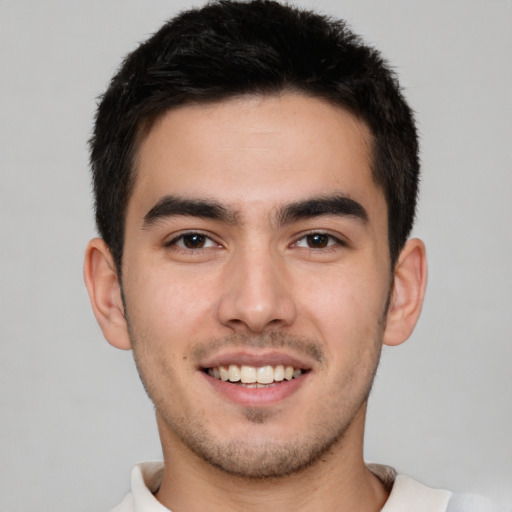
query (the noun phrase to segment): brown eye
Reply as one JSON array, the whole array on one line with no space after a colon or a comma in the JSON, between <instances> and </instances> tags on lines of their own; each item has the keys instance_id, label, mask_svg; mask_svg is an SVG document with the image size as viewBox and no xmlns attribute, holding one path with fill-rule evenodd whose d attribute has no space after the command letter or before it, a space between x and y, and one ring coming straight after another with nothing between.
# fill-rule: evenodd
<instances>
[{"instance_id":1,"label":"brown eye","mask_svg":"<svg viewBox=\"0 0 512 512\"><path fill-rule=\"evenodd\" d=\"M295 242L294 246L303 248L312 249L325 249L336 246L341 246L345 245L341 240L334 236L326 233L316 232L304 236L299 239Z\"/></svg>"},{"instance_id":2,"label":"brown eye","mask_svg":"<svg viewBox=\"0 0 512 512\"><path fill-rule=\"evenodd\" d=\"M329 244L330 238L328 235L320 234L314 234L306 236L306 239L308 247L313 248L324 248L328 246Z\"/></svg>"},{"instance_id":3,"label":"brown eye","mask_svg":"<svg viewBox=\"0 0 512 512\"><path fill-rule=\"evenodd\" d=\"M204 247L207 239L207 237L203 235L199 234L191 234L189 235L183 235L182 240L183 246L189 249L199 249Z\"/></svg>"},{"instance_id":4,"label":"brown eye","mask_svg":"<svg viewBox=\"0 0 512 512\"><path fill-rule=\"evenodd\" d=\"M190 232L192 233L188 233L182 234L178 236L165 245L170 248L175 247L184 250L197 250L218 247L218 245L209 237L201 233Z\"/></svg>"}]
</instances>

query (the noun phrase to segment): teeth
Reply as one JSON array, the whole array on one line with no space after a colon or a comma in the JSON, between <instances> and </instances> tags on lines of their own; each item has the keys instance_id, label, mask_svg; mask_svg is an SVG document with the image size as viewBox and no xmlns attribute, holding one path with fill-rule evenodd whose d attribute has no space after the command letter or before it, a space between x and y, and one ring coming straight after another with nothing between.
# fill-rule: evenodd
<instances>
[{"instance_id":1,"label":"teeth","mask_svg":"<svg viewBox=\"0 0 512 512\"><path fill-rule=\"evenodd\" d=\"M284 367L283 365L279 365L275 367L274 372L274 380L278 382L282 382L280 381L284 380Z\"/></svg>"},{"instance_id":2,"label":"teeth","mask_svg":"<svg viewBox=\"0 0 512 512\"><path fill-rule=\"evenodd\" d=\"M257 369L257 382L261 384L269 384L273 382L274 380L274 369L270 366L265 366Z\"/></svg>"},{"instance_id":3,"label":"teeth","mask_svg":"<svg viewBox=\"0 0 512 512\"><path fill-rule=\"evenodd\" d=\"M281 365L272 366L268 365L259 367L245 365L239 366L235 364L231 364L228 366L221 366L210 368L206 371L210 376L223 381L240 382L251 387L264 387L275 382L281 382L284 380L290 380L300 377L304 371L293 367Z\"/></svg>"},{"instance_id":4,"label":"teeth","mask_svg":"<svg viewBox=\"0 0 512 512\"><path fill-rule=\"evenodd\" d=\"M229 367L228 371L228 375L229 381L233 382L237 382L241 380L240 370L238 366L234 364L230 364Z\"/></svg>"},{"instance_id":5,"label":"teeth","mask_svg":"<svg viewBox=\"0 0 512 512\"><path fill-rule=\"evenodd\" d=\"M242 383L255 383L257 380L257 369L254 367L247 366L243 365L240 370L241 380Z\"/></svg>"},{"instance_id":6,"label":"teeth","mask_svg":"<svg viewBox=\"0 0 512 512\"><path fill-rule=\"evenodd\" d=\"M219 366L218 369L220 375L220 379L223 381L228 381L229 379L229 373L227 368L223 366ZM215 375L215 367L214 369L214 377Z\"/></svg>"}]
</instances>

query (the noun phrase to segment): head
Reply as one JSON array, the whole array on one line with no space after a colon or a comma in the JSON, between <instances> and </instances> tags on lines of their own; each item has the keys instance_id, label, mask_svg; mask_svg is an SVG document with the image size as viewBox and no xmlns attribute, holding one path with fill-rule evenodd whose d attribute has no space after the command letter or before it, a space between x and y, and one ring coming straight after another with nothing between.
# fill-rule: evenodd
<instances>
[{"instance_id":1,"label":"head","mask_svg":"<svg viewBox=\"0 0 512 512\"><path fill-rule=\"evenodd\" d=\"M170 110L187 104L206 104L246 95L267 95L295 92L324 100L349 112L365 123L371 134L371 169L374 182L382 189L387 203L388 236L391 265L395 263L413 225L417 196L419 167L417 135L411 111L401 94L397 80L378 52L352 33L343 22L267 0L255 0L250 2L228 1L213 2L200 9L187 11L173 19L127 57L100 102L91 144L91 162L93 174L97 226L112 254L119 274L121 274L126 210L137 175L138 148L157 120Z\"/></svg>"},{"instance_id":2,"label":"head","mask_svg":"<svg viewBox=\"0 0 512 512\"><path fill-rule=\"evenodd\" d=\"M425 254L421 241L406 240L414 217L418 170L416 137L412 117L393 76L376 51L366 46L341 23L266 0L247 2L216 2L176 17L127 58L100 103L92 147L98 226L103 239L92 240L86 254L85 275L93 307L106 338L117 348L133 348L137 367L156 409L164 453L192 453L217 468L246 477L282 477L311 466L343 445L349 447L342 460L361 457L366 402L384 343L395 345L407 339L418 317L425 287Z\"/></svg>"}]
</instances>

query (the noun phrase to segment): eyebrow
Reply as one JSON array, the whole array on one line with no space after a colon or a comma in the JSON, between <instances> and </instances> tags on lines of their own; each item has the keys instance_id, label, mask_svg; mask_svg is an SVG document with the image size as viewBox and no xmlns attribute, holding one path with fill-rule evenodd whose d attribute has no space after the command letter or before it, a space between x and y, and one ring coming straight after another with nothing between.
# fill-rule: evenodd
<instances>
[{"instance_id":1,"label":"eyebrow","mask_svg":"<svg viewBox=\"0 0 512 512\"><path fill-rule=\"evenodd\" d=\"M180 216L189 216L220 221L228 223L235 223L238 217L237 213L225 207L216 201L207 199L188 199L170 195L162 198L145 214L143 221L143 228L149 228L160 220Z\"/></svg>"},{"instance_id":2,"label":"eyebrow","mask_svg":"<svg viewBox=\"0 0 512 512\"><path fill-rule=\"evenodd\" d=\"M304 219L327 215L340 216L350 216L362 221L365 225L368 221L368 214L366 210L360 203L346 195L325 196L315 197L305 200L296 202L286 205L277 212L277 216L278 224L285 224Z\"/></svg>"},{"instance_id":3,"label":"eyebrow","mask_svg":"<svg viewBox=\"0 0 512 512\"><path fill-rule=\"evenodd\" d=\"M240 216L238 212L226 207L215 200L207 199L190 199L169 195L162 198L148 211L143 220L143 229L149 228L160 220L180 216L188 216L219 221L232 224L239 222ZM275 217L277 225L281 225L304 219L327 215L340 216L352 216L366 224L368 220L368 213L361 204L348 196L339 194L332 196L325 196L315 197L287 204L278 209Z\"/></svg>"}]
</instances>

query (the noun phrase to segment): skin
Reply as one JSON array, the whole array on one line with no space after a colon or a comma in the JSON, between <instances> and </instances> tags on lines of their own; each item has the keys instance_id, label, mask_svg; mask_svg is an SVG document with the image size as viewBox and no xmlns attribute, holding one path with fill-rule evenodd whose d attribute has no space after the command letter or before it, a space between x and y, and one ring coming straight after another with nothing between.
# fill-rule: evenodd
<instances>
[{"instance_id":1,"label":"skin","mask_svg":"<svg viewBox=\"0 0 512 512\"><path fill-rule=\"evenodd\" d=\"M169 111L156 123L139 148L134 191L128 205L122 270L124 302L110 253L101 239L91 240L86 253L85 276L95 314L108 341L121 349L133 348L138 370L155 407L166 467L157 499L176 512L222 510L268 510L269 503L285 510L380 510L388 496L379 481L365 468L362 455L366 404L383 343L396 346L410 336L420 312L426 281L425 249L419 240L408 240L394 269L390 272L386 203L382 191L374 184L370 170L371 135L365 125L348 113L315 98L289 93L279 96L238 98L215 104L189 106ZM292 361L306 372L296 381L261 390L249 390L208 377L203 370L225 361L276 364L281 360ZM287 216L292 204L335 197L349 198L362 208L363 216L339 212ZM203 214L175 215L176 198L193 204L214 203L223 211L219 218L205 218Z\"/></svg>"}]
</instances>

